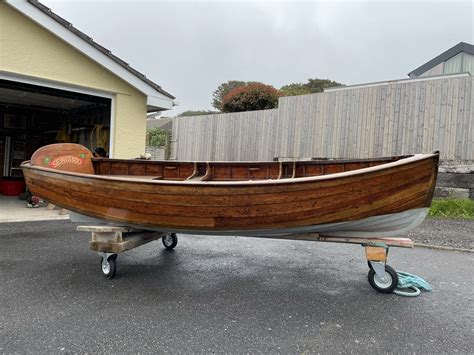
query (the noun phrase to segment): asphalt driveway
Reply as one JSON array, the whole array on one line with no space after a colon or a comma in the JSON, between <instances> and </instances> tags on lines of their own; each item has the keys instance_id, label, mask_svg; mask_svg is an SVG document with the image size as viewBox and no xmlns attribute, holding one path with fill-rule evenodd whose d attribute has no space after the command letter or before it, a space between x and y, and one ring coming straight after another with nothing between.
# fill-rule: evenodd
<instances>
[{"instance_id":1,"label":"asphalt driveway","mask_svg":"<svg viewBox=\"0 0 474 355\"><path fill-rule=\"evenodd\" d=\"M0 353L51 352L167 352L171 353L210 352L252 353L353 352L358 353L403 352L437 353L444 352L474 353L474 254L424 249L392 249L389 263L396 268L423 276L433 285L434 291L415 298L379 294L372 290L367 281L367 267L361 246L291 241L262 240L254 238L181 236L175 251L166 251L159 240L119 256L117 277L107 281L100 273L98 256L87 248L89 234L76 232L74 224L68 221L39 222L0 224Z\"/></svg>"}]
</instances>

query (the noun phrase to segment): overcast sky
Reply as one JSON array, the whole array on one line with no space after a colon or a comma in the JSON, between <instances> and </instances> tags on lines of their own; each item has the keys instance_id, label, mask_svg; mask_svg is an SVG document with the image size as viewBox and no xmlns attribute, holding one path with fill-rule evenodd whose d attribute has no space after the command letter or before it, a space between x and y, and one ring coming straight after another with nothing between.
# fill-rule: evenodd
<instances>
[{"instance_id":1,"label":"overcast sky","mask_svg":"<svg viewBox=\"0 0 474 355\"><path fill-rule=\"evenodd\" d=\"M305 82L309 78L328 78L348 85L403 78L412 70L461 41L474 43L474 14L473 1L278 1L110 1L87 1L43 0L46 5L124 60L175 96L180 105L166 116L189 110L211 109L212 93L218 85L229 80L260 81L278 88L291 82Z\"/></svg>"}]
</instances>

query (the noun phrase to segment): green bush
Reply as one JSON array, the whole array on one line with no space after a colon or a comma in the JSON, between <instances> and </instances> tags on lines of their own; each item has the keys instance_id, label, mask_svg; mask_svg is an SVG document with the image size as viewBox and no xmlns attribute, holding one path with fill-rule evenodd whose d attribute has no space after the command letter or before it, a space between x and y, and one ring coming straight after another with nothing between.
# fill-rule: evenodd
<instances>
[{"instance_id":1,"label":"green bush","mask_svg":"<svg viewBox=\"0 0 474 355\"><path fill-rule=\"evenodd\" d=\"M311 89L304 84L298 83L291 83L293 84L286 85L281 87L280 90L283 96L296 96L300 95L311 94L312 93Z\"/></svg>"},{"instance_id":2,"label":"green bush","mask_svg":"<svg viewBox=\"0 0 474 355\"><path fill-rule=\"evenodd\" d=\"M280 90L283 96L291 96L304 95L306 94L323 92L325 88L340 86L343 86L343 84L327 79L320 79L314 78L316 79L308 79L308 83L292 83L284 86L280 88Z\"/></svg>"},{"instance_id":3,"label":"green bush","mask_svg":"<svg viewBox=\"0 0 474 355\"><path fill-rule=\"evenodd\" d=\"M149 146L160 147L166 146L168 140L169 132L160 128L154 128L147 131L149 138L148 144Z\"/></svg>"},{"instance_id":4,"label":"green bush","mask_svg":"<svg viewBox=\"0 0 474 355\"><path fill-rule=\"evenodd\" d=\"M187 110L189 111L185 111L177 115L177 117L198 116L216 114L220 112L216 111L206 110Z\"/></svg>"}]
</instances>

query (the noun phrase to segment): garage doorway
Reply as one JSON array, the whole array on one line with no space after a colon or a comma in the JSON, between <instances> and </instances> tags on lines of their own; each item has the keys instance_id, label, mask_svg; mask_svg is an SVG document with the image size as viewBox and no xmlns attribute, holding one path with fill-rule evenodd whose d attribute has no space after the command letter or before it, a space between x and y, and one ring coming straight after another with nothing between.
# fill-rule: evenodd
<instances>
[{"instance_id":1,"label":"garage doorway","mask_svg":"<svg viewBox=\"0 0 474 355\"><path fill-rule=\"evenodd\" d=\"M34 151L44 145L61 142L68 142L81 144L93 151L96 147L102 147L109 153L110 143L112 99L108 98L27 83L0 79L0 175L2 179L23 178L20 166L22 161L29 160Z\"/></svg>"}]
</instances>

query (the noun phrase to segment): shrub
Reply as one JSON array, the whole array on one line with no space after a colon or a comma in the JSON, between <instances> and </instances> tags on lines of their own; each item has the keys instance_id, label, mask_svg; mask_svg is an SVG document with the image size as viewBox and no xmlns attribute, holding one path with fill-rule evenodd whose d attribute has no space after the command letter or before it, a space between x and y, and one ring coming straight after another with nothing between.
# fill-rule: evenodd
<instances>
[{"instance_id":1,"label":"shrub","mask_svg":"<svg viewBox=\"0 0 474 355\"><path fill-rule=\"evenodd\" d=\"M300 95L311 94L312 93L311 89L304 84L298 83L291 83L293 84L286 85L280 88L280 92L281 92L283 96L296 96Z\"/></svg>"},{"instance_id":2,"label":"shrub","mask_svg":"<svg viewBox=\"0 0 474 355\"><path fill-rule=\"evenodd\" d=\"M177 117L198 116L205 115L209 115L219 113L218 111L204 110L187 110L189 111L185 111L177 115Z\"/></svg>"},{"instance_id":3,"label":"shrub","mask_svg":"<svg viewBox=\"0 0 474 355\"><path fill-rule=\"evenodd\" d=\"M166 146L169 134L169 132L160 128L155 128L148 130L147 135L149 138L149 146L159 147Z\"/></svg>"},{"instance_id":4,"label":"shrub","mask_svg":"<svg viewBox=\"0 0 474 355\"><path fill-rule=\"evenodd\" d=\"M212 105L215 109L220 110L222 110L222 103L223 99L227 94L233 90L238 87L245 86L252 83L252 82L239 81L235 80L231 80L224 83L218 86L218 87L213 93L213 98Z\"/></svg>"},{"instance_id":5,"label":"shrub","mask_svg":"<svg viewBox=\"0 0 474 355\"><path fill-rule=\"evenodd\" d=\"M246 86L238 87L228 93L222 100L222 112L236 112L260 110L276 108L280 94L278 90L271 86L260 83L253 83Z\"/></svg>"},{"instance_id":6,"label":"shrub","mask_svg":"<svg viewBox=\"0 0 474 355\"><path fill-rule=\"evenodd\" d=\"M303 95L312 93L316 93L323 92L325 88L340 86L344 85L328 79L320 79L314 78L316 79L308 79L308 82L304 84L302 83L292 83L284 86L280 88L283 96L292 96Z\"/></svg>"}]
</instances>

